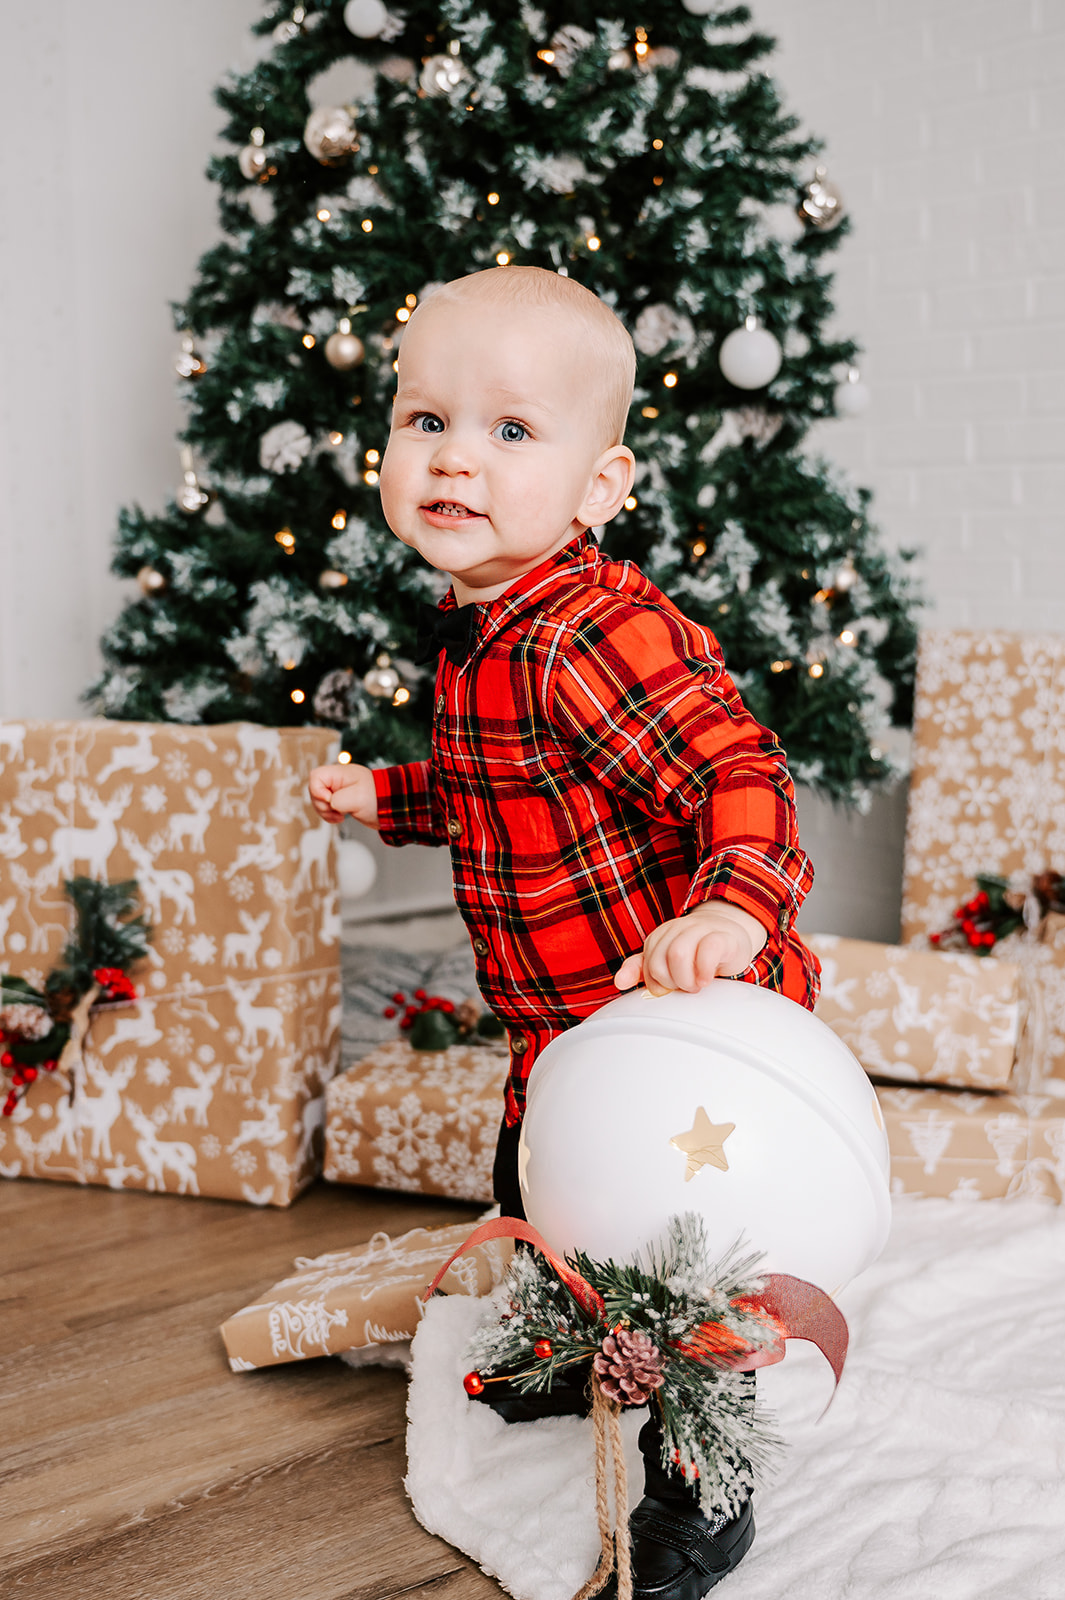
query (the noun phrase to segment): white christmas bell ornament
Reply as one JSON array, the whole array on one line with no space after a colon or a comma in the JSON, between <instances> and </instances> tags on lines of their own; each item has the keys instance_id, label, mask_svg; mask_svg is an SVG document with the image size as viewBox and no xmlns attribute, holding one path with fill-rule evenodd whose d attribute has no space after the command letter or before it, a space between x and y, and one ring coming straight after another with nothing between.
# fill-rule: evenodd
<instances>
[{"instance_id":1,"label":"white christmas bell ornament","mask_svg":"<svg viewBox=\"0 0 1065 1600\"><path fill-rule=\"evenodd\" d=\"M625 1260L663 1236L670 1216L693 1209L704 1215L712 1254L723 1253L740 1237L765 1256L765 1271L795 1274L832 1294L874 1261L887 1239L891 1218L887 1135L874 1090L858 1061L830 1028L797 1003L755 985L718 978L697 994L677 992L653 998L644 989L622 996L552 1041L533 1066L519 1149L521 1193L529 1221L560 1255L582 1250L595 1259Z\"/></svg>"},{"instance_id":2,"label":"white christmas bell ornament","mask_svg":"<svg viewBox=\"0 0 1065 1600\"><path fill-rule=\"evenodd\" d=\"M777 374L782 362L782 350L779 342L772 333L761 325L756 317L748 316L743 327L733 330L722 343L719 354L719 365L724 376L733 386L746 390L754 390L768 385Z\"/></svg>"},{"instance_id":3,"label":"white christmas bell ornament","mask_svg":"<svg viewBox=\"0 0 1065 1600\"><path fill-rule=\"evenodd\" d=\"M860 415L867 410L871 399L870 391L867 385L861 381L859 368L851 367L848 372L847 379L835 388L834 403L837 416L844 417L852 417Z\"/></svg>"},{"instance_id":4,"label":"white christmas bell ornament","mask_svg":"<svg viewBox=\"0 0 1065 1600\"><path fill-rule=\"evenodd\" d=\"M341 838L338 842L338 871L340 892L343 900L353 900L365 896L373 886L376 879L377 867L376 861L370 849L360 840Z\"/></svg>"},{"instance_id":5,"label":"white christmas bell ornament","mask_svg":"<svg viewBox=\"0 0 1065 1600\"><path fill-rule=\"evenodd\" d=\"M311 113L305 125L303 140L306 149L317 161L326 166L338 166L359 148L353 115L349 107L320 107Z\"/></svg>"},{"instance_id":6,"label":"white christmas bell ornament","mask_svg":"<svg viewBox=\"0 0 1065 1600\"><path fill-rule=\"evenodd\" d=\"M388 17L388 13L382 0L348 0L343 12L343 18L346 28L356 37L367 39L379 37L385 28Z\"/></svg>"},{"instance_id":7,"label":"white christmas bell ornament","mask_svg":"<svg viewBox=\"0 0 1065 1600\"><path fill-rule=\"evenodd\" d=\"M846 208L841 192L827 177L827 169L819 166L815 170L814 178L802 188L797 209L798 216L806 223L824 232L830 231L838 225L846 214Z\"/></svg>"}]
</instances>

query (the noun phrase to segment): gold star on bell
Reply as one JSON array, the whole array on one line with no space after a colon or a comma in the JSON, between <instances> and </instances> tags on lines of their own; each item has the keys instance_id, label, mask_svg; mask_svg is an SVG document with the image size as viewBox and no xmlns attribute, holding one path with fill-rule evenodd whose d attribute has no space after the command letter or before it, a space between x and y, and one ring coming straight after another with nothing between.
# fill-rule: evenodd
<instances>
[{"instance_id":1,"label":"gold star on bell","mask_svg":"<svg viewBox=\"0 0 1065 1600\"><path fill-rule=\"evenodd\" d=\"M716 1125L711 1122L704 1108L700 1105L696 1112L692 1128L673 1137L670 1142L672 1146L688 1156L684 1181L689 1181L704 1165L711 1165L723 1171L729 1170L723 1147L725 1141L734 1130L735 1124L731 1123Z\"/></svg>"}]
</instances>

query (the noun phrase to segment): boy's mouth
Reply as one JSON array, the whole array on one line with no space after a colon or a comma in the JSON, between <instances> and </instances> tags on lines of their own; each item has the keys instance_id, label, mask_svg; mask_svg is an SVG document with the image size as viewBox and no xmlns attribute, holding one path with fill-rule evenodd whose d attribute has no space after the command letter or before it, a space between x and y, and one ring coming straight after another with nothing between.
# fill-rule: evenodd
<instances>
[{"instance_id":1,"label":"boy's mouth","mask_svg":"<svg viewBox=\"0 0 1065 1600\"><path fill-rule=\"evenodd\" d=\"M423 505L421 509L427 515L455 520L462 519L479 518L484 514L472 510L462 503L450 500L439 500L434 502Z\"/></svg>"}]
</instances>

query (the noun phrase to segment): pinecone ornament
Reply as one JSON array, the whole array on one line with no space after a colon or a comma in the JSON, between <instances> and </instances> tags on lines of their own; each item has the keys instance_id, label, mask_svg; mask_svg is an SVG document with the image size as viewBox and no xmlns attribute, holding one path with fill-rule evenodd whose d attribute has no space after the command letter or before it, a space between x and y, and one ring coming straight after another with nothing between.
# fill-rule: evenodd
<instances>
[{"instance_id":1,"label":"pinecone ornament","mask_svg":"<svg viewBox=\"0 0 1065 1600\"><path fill-rule=\"evenodd\" d=\"M622 1406L639 1406L645 1404L653 1391L663 1383L662 1359L658 1348L646 1333L618 1328L603 1339L601 1350L593 1359L593 1366L605 1395Z\"/></svg>"}]
</instances>

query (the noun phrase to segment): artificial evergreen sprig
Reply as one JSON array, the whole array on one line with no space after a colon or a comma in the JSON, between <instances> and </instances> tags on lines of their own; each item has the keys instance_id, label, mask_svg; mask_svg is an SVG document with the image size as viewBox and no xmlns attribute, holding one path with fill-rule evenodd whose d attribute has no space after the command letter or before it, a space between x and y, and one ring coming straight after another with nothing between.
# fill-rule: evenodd
<instances>
[{"instance_id":1,"label":"artificial evergreen sprig","mask_svg":"<svg viewBox=\"0 0 1065 1600\"><path fill-rule=\"evenodd\" d=\"M468 1353L474 1365L472 1392L504 1375L520 1392L550 1390L563 1373L581 1365L607 1375L631 1365L638 1376L627 1404L657 1405L663 1424L663 1462L698 1481L705 1509L737 1509L782 1444L765 1416L754 1407L750 1377L734 1368L737 1358L776 1345L781 1332L757 1306L760 1256L734 1247L715 1263L710 1257L703 1220L697 1213L672 1217L664 1242L634 1263L598 1262L578 1251L568 1261L603 1298L605 1310L598 1322L581 1309L544 1256L519 1251L493 1300L493 1314L477 1332ZM624 1380L608 1392L624 1394Z\"/></svg>"},{"instance_id":2,"label":"artificial evergreen sprig","mask_svg":"<svg viewBox=\"0 0 1065 1600\"><path fill-rule=\"evenodd\" d=\"M64 949L60 964L50 973L41 991L19 976L0 974L0 1067L8 1076L8 1091L0 1110L1 1115L10 1116L41 1072L54 1072L71 1035L73 1016L80 1001L94 990L100 1002L132 1001L136 993L127 969L146 954L151 930L144 915L133 915L138 891L136 881L110 884L79 876L63 884L75 908L75 928Z\"/></svg>"}]
</instances>

